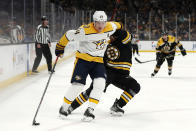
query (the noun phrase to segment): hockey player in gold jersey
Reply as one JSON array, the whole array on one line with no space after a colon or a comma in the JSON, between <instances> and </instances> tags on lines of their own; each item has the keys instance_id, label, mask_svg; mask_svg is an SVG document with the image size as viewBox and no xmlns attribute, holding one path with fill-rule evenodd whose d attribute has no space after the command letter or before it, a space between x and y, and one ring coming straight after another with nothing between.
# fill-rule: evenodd
<instances>
[{"instance_id":1,"label":"hockey player in gold jersey","mask_svg":"<svg viewBox=\"0 0 196 131\"><path fill-rule=\"evenodd\" d=\"M180 50L182 55L184 56L186 55L186 51L183 47L181 43L180 43L178 39L177 39L173 36L167 34L167 32L163 32L162 35L162 36L158 41L156 48L156 57L157 63L153 73L152 72L151 77L154 77L158 72L161 66L164 62L166 60L167 60L168 66L168 75L171 75L172 74L172 70L173 62L175 56L176 48L177 46Z\"/></svg>"},{"instance_id":2,"label":"hockey player in gold jersey","mask_svg":"<svg viewBox=\"0 0 196 131\"><path fill-rule=\"evenodd\" d=\"M110 84L112 84L121 89L124 91L118 100L117 98L113 105L110 109L112 115L119 116L123 115L125 110L121 109L130 101L131 101L134 96L139 93L140 89L140 85L133 77L129 76L130 70L132 63L132 50L131 45L132 35L127 31L120 29L115 32L110 38L111 39L104 56L104 63L106 70L107 78L106 83L106 87L104 91L105 92L107 88ZM93 89L93 84L91 84L91 85L88 89L83 92L73 101L68 109L64 114L67 116L73 111L84 103L89 99L89 95Z\"/></svg>"},{"instance_id":3,"label":"hockey player in gold jersey","mask_svg":"<svg viewBox=\"0 0 196 131\"><path fill-rule=\"evenodd\" d=\"M89 99L89 105L86 111L85 111L83 120L86 121L90 121L95 118L93 112L96 106L99 102L99 100L105 87L105 69L103 63L103 58L107 45L107 41L109 40L109 36L113 34L117 29L121 28L120 24L116 22L107 22L107 17L104 11L96 11L93 16L93 22L87 25L83 25L77 30L70 30L65 33L57 44L55 52L57 56L61 56L64 52L64 49L66 45L67 45L69 41L79 41L79 48L76 53L76 58L74 66L73 74L71 80L71 85L68 89L64 97L64 101L59 111L60 115L60 116L64 116L64 112L66 112L69 106L76 97L81 92L83 88L86 83L86 79L89 74L93 82L93 87L94 87L90 94Z\"/></svg>"}]
</instances>

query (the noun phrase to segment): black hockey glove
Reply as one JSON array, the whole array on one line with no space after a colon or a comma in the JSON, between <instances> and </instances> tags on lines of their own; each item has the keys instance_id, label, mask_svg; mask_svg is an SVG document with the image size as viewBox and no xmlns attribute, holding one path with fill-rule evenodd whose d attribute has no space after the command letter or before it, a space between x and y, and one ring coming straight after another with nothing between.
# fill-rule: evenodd
<instances>
[{"instance_id":1,"label":"black hockey glove","mask_svg":"<svg viewBox=\"0 0 196 131\"><path fill-rule=\"evenodd\" d=\"M187 55L186 50L184 48L182 51L181 49L181 53L183 56Z\"/></svg>"}]
</instances>

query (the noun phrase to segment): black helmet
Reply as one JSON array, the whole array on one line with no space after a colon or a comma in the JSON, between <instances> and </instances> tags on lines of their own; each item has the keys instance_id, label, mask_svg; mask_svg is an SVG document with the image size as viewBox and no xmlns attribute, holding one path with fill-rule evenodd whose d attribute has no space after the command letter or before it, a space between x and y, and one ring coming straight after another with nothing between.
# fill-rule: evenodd
<instances>
[{"instance_id":1,"label":"black helmet","mask_svg":"<svg viewBox=\"0 0 196 131\"><path fill-rule=\"evenodd\" d=\"M169 34L165 31L164 30L161 34L163 37L163 35L167 35Z\"/></svg>"},{"instance_id":2,"label":"black helmet","mask_svg":"<svg viewBox=\"0 0 196 131\"><path fill-rule=\"evenodd\" d=\"M48 20L47 16L42 16L41 20L44 21L44 20Z\"/></svg>"}]
</instances>

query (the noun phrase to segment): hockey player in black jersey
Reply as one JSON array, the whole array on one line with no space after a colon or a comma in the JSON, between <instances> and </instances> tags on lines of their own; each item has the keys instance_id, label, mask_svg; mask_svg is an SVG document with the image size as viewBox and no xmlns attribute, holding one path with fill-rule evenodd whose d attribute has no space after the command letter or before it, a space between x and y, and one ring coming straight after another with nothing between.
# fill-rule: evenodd
<instances>
[{"instance_id":1,"label":"hockey player in black jersey","mask_svg":"<svg viewBox=\"0 0 196 131\"><path fill-rule=\"evenodd\" d=\"M161 66L164 62L166 60L167 60L168 66L168 75L171 75L172 74L172 70L173 62L175 56L176 48L177 46L180 50L182 55L185 56L187 54L185 49L183 47L181 43L173 36L167 34L167 32L164 32L163 31L162 36L158 41L156 49L156 57L157 63L153 73L152 72L151 77L154 77L158 72Z\"/></svg>"},{"instance_id":2,"label":"hockey player in black jersey","mask_svg":"<svg viewBox=\"0 0 196 131\"><path fill-rule=\"evenodd\" d=\"M111 114L116 115L122 115L124 114L124 110L122 109L140 90L140 85L135 79L130 76L129 77L130 69L132 64L132 60L131 41L132 37L130 33L126 31L122 30L117 30L110 38L110 42L105 53L104 58L104 64L106 69L107 77L106 83L106 87L104 91L105 92L107 88L110 84L112 84L121 89L124 90L119 99L116 99L116 100L113 105L110 109L111 110ZM62 111L60 108L59 113L62 115L66 116L70 114L74 110L87 101L88 101L89 96L93 88L93 84L91 82L91 86L85 91L80 94L71 104L67 111ZM89 112L84 112L90 116L91 116L94 120L95 116Z\"/></svg>"}]
</instances>

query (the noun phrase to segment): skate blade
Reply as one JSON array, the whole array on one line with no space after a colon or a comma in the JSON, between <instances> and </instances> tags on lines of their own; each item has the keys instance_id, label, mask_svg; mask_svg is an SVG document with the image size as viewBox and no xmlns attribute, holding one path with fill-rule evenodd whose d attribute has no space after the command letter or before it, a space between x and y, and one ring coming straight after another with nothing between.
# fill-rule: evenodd
<instances>
[{"instance_id":1,"label":"skate blade","mask_svg":"<svg viewBox=\"0 0 196 131\"><path fill-rule=\"evenodd\" d=\"M110 113L112 116L116 116L119 117L123 116L123 113L121 112L110 111Z\"/></svg>"},{"instance_id":2,"label":"skate blade","mask_svg":"<svg viewBox=\"0 0 196 131\"><path fill-rule=\"evenodd\" d=\"M80 119L84 122L90 122L94 119L92 117L88 117L84 116L84 118Z\"/></svg>"}]
</instances>

